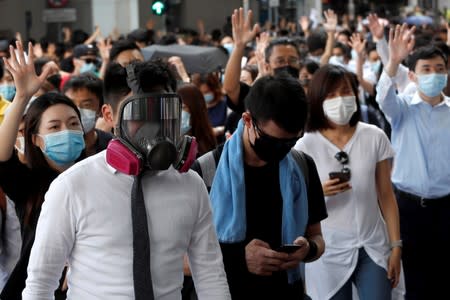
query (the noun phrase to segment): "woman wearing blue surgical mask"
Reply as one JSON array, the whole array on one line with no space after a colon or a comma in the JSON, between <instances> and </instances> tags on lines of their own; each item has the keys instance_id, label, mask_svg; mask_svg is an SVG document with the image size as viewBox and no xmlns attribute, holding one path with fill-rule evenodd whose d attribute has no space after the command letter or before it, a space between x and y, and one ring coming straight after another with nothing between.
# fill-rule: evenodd
<instances>
[{"instance_id":1,"label":"woman wearing blue surgical mask","mask_svg":"<svg viewBox=\"0 0 450 300\"><path fill-rule=\"evenodd\" d=\"M213 129L209 120L206 105L202 98L203 96L199 89L194 85L188 84L179 88L177 92L181 98L183 103L181 133L184 134L196 137L198 145L198 155L200 156L209 151L214 149L217 145Z\"/></svg>"},{"instance_id":2,"label":"woman wearing blue surgical mask","mask_svg":"<svg viewBox=\"0 0 450 300\"><path fill-rule=\"evenodd\" d=\"M17 91L16 95L0 127L0 135L2 139L0 146L0 185L8 197L14 201L21 226L23 245L19 260L0 296L3 299L20 299L27 275L26 269L31 248L33 244L37 222L44 200L44 196L51 182L62 172L72 165L83 156L84 144L80 114L77 108L69 98L57 93L47 93L35 99L29 107L24 120L25 125L23 133L25 145L24 149L26 165L20 162L14 150L20 123L25 109L32 96L43 85L48 73L47 69L38 77L35 72L33 62L33 49L30 43L28 48L29 58L25 60L21 43L17 43L18 55L11 49L11 57L8 61L4 60L6 67L13 75Z\"/></svg>"},{"instance_id":3,"label":"woman wearing blue surgical mask","mask_svg":"<svg viewBox=\"0 0 450 300\"><path fill-rule=\"evenodd\" d=\"M361 112L358 99L357 83L353 75L340 66L326 65L316 71L309 86L308 97L310 105L305 135L297 142L295 148L308 154L314 159L321 180L329 217L321 222L326 249L322 257L316 261L306 264L305 274L308 293L312 299L328 299L339 300L352 298L352 285L355 285L360 299L364 300L377 299L392 299L393 289L399 285L401 269L401 247L399 217L397 204L390 179L391 161L394 153L386 134L375 126L359 122Z\"/></svg>"},{"instance_id":4,"label":"woman wearing blue surgical mask","mask_svg":"<svg viewBox=\"0 0 450 300\"><path fill-rule=\"evenodd\" d=\"M224 141L224 128L227 117L227 106L222 91L222 87L217 74L209 73L210 74L198 75L198 74L193 76L193 82L200 90L203 95L204 101L207 107L209 119L214 129L215 134L218 142L219 143Z\"/></svg>"}]
</instances>

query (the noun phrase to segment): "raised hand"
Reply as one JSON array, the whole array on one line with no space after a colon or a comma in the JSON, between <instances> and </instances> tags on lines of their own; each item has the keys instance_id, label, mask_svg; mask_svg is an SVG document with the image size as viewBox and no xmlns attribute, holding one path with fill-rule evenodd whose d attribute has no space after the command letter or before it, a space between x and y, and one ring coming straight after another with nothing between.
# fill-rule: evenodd
<instances>
[{"instance_id":1,"label":"raised hand","mask_svg":"<svg viewBox=\"0 0 450 300\"><path fill-rule=\"evenodd\" d=\"M369 23L368 25L373 37L377 40L379 40L383 39L384 35L384 26L381 24L380 23L378 18L376 14L369 14L367 18Z\"/></svg>"},{"instance_id":2,"label":"raised hand","mask_svg":"<svg viewBox=\"0 0 450 300\"><path fill-rule=\"evenodd\" d=\"M262 32L259 37L256 38L256 49L255 54L257 59L258 67L258 77L266 75L269 73L266 62L265 57L265 50L269 44L270 39L270 35L266 32Z\"/></svg>"},{"instance_id":3,"label":"raised hand","mask_svg":"<svg viewBox=\"0 0 450 300\"><path fill-rule=\"evenodd\" d=\"M12 74L16 88L16 97L14 98L23 97L28 101L39 89L50 72L50 68L44 68L40 76L37 77L34 66L34 56L33 47L31 43L28 44L28 55L25 56L22 43L18 41L16 42L17 52L11 45L9 49L10 53L10 59L3 58L4 64L8 71Z\"/></svg>"},{"instance_id":4,"label":"raised hand","mask_svg":"<svg viewBox=\"0 0 450 300\"><path fill-rule=\"evenodd\" d=\"M330 32L333 33L336 31L337 23L337 16L334 12L333 10L329 9L325 11L324 12L324 16L326 20L326 21L323 25L326 32Z\"/></svg>"},{"instance_id":5,"label":"raised hand","mask_svg":"<svg viewBox=\"0 0 450 300\"><path fill-rule=\"evenodd\" d=\"M246 44L254 39L256 35L260 30L259 26L260 25L256 24L252 27L251 25L253 17L253 14L251 10L248 11L247 18L244 17L244 11L242 7L238 10L234 10L231 20L232 20L232 25L233 39L236 47L245 47Z\"/></svg>"},{"instance_id":6,"label":"raised hand","mask_svg":"<svg viewBox=\"0 0 450 300\"><path fill-rule=\"evenodd\" d=\"M362 39L362 36L358 33L354 33L350 38L350 46L357 52L358 56L362 57L364 54L365 47L366 45L366 40Z\"/></svg>"},{"instance_id":7,"label":"raised hand","mask_svg":"<svg viewBox=\"0 0 450 300\"><path fill-rule=\"evenodd\" d=\"M299 24L303 32L308 32L309 30L310 21L308 16L301 16L299 20Z\"/></svg>"},{"instance_id":8,"label":"raised hand","mask_svg":"<svg viewBox=\"0 0 450 300\"><path fill-rule=\"evenodd\" d=\"M407 23L402 25L396 25L395 29L391 27L389 34L389 50L390 54L389 61L395 64L398 64L410 54L413 49L415 40L413 34L415 30L415 27L408 29Z\"/></svg>"}]
</instances>

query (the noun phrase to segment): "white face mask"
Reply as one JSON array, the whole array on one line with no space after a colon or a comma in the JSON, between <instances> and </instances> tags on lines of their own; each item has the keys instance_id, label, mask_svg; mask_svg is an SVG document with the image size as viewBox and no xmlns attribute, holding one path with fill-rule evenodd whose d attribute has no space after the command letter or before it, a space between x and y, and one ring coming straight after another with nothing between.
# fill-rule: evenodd
<instances>
[{"instance_id":1,"label":"white face mask","mask_svg":"<svg viewBox=\"0 0 450 300\"><path fill-rule=\"evenodd\" d=\"M24 155L25 145L24 137L23 136L19 136L18 138L17 136L16 143L15 147L20 154ZM17 141L18 143L20 145L17 145Z\"/></svg>"},{"instance_id":2,"label":"white face mask","mask_svg":"<svg viewBox=\"0 0 450 300\"><path fill-rule=\"evenodd\" d=\"M356 97L354 96L346 96L342 97L338 97L327 99L323 102L323 109L326 117L331 121L336 124L340 125L344 125L348 124L350 120L353 115L357 110Z\"/></svg>"},{"instance_id":3,"label":"white face mask","mask_svg":"<svg viewBox=\"0 0 450 300\"><path fill-rule=\"evenodd\" d=\"M331 64L340 66L345 65L344 58L345 57L341 55L339 56L331 56L330 60L329 58L329 63Z\"/></svg>"},{"instance_id":4,"label":"white face mask","mask_svg":"<svg viewBox=\"0 0 450 300\"><path fill-rule=\"evenodd\" d=\"M81 117L81 121L83 128L84 133L87 133L94 129L96 122L96 115L97 115L95 111L88 109L79 108L80 113Z\"/></svg>"}]
</instances>

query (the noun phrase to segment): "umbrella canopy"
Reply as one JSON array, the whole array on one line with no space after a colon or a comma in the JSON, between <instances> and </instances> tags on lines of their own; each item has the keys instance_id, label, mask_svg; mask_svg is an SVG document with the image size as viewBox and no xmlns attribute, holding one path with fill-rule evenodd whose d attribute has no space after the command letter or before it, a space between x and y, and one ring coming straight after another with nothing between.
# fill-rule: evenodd
<instances>
[{"instance_id":1,"label":"umbrella canopy","mask_svg":"<svg viewBox=\"0 0 450 300\"><path fill-rule=\"evenodd\" d=\"M226 50L215 47L210 47L186 45L179 45L175 44L166 46L160 45L152 45L141 49L143 55L146 60L157 58L166 58L174 56L179 56L183 62L188 73L207 73L219 71L225 68L228 58Z\"/></svg>"},{"instance_id":2,"label":"umbrella canopy","mask_svg":"<svg viewBox=\"0 0 450 300\"><path fill-rule=\"evenodd\" d=\"M422 15L414 15L407 17L405 20L406 23L412 25L418 25L431 24L433 23L433 19L431 17Z\"/></svg>"}]
</instances>

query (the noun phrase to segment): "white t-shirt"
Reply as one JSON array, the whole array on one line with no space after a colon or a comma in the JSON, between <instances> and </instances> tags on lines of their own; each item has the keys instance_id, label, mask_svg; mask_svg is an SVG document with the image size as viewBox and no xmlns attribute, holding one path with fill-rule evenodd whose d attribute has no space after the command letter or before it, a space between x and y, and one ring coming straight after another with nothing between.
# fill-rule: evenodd
<instances>
[{"instance_id":1,"label":"white t-shirt","mask_svg":"<svg viewBox=\"0 0 450 300\"><path fill-rule=\"evenodd\" d=\"M61 174L51 185L45 197L37 227L36 237L31 253L25 290L22 295L24 300L53 299L53 292L57 287L61 272L66 261L69 265L68 280L68 299L134 299L133 278L133 248L131 206L131 192L133 177L118 172L108 165L103 151L80 162ZM187 253L199 299L231 299L224 270L221 252L212 222L208 193L201 178L193 170L183 174L171 168L151 176L144 176L142 180L143 191L149 227L151 258L151 270L155 300L181 299L181 290L183 282L183 257Z\"/></svg>"},{"instance_id":2,"label":"white t-shirt","mask_svg":"<svg viewBox=\"0 0 450 300\"><path fill-rule=\"evenodd\" d=\"M12 201L6 196L6 217L3 223L5 227L2 231L5 235L2 239L2 244L0 256L0 291L2 290L6 283L20 256L21 249L22 245L21 230L20 223L16 213L15 206L14 202ZM1 213L0 215L0 223L1 221Z\"/></svg>"},{"instance_id":3,"label":"white t-shirt","mask_svg":"<svg viewBox=\"0 0 450 300\"><path fill-rule=\"evenodd\" d=\"M351 170L351 182L352 189L334 196L325 197L328 218L321 222L323 236L326 244L325 252L319 260L306 264L305 276L308 294L314 299L328 299L336 293L349 278L357 264L358 254L358 248L363 247L374 262L387 270L387 260L390 253L389 240L384 221L382 217L377 198L375 175L376 163L394 157L394 152L388 139L384 132L375 126L358 122L355 133L342 150L348 154L350 163L346 166ZM307 133L295 144L295 149L303 151L314 159L322 183L329 179L329 172L342 170L342 166L334 156L341 150L319 132Z\"/></svg>"}]
</instances>

